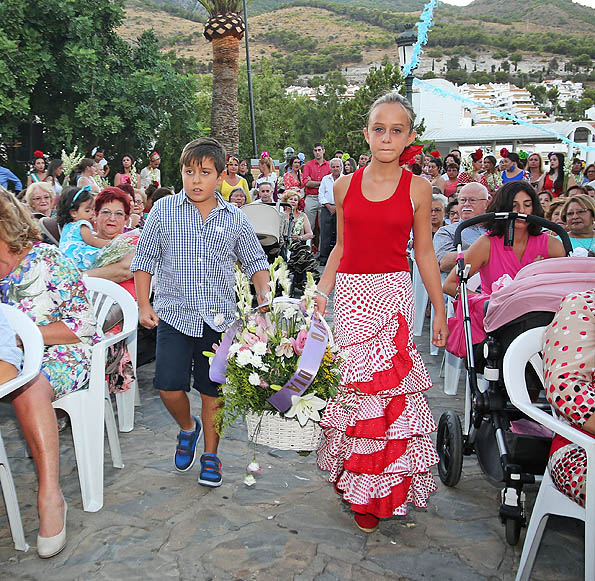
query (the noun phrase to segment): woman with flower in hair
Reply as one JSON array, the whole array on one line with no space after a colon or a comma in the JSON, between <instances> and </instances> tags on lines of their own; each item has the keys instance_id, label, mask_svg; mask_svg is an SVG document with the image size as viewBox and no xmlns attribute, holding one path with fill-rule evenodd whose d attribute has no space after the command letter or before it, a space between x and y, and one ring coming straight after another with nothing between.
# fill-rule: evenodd
<instances>
[{"instance_id":1,"label":"woman with flower in hair","mask_svg":"<svg viewBox=\"0 0 595 581\"><path fill-rule=\"evenodd\" d=\"M519 155L514 152L509 152L506 148L502 148L500 152L503 170L501 175L503 184L513 181L521 181L525 179L525 173L519 166L520 159Z\"/></svg>"},{"instance_id":2,"label":"woman with flower in hair","mask_svg":"<svg viewBox=\"0 0 595 581\"><path fill-rule=\"evenodd\" d=\"M36 150L33 154L34 161L33 162L33 166L31 170L27 176L27 186L37 182L42 182L46 179L47 175L46 170L46 163L44 154L41 150Z\"/></svg>"},{"instance_id":3,"label":"woman with flower in hair","mask_svg":"<svg viewBox=\"0 0 595 581\"><path fill-rule=\"evenodd\" d=\"M119 171L114 178L114 186L117 187L122 183L122 178L126 175L129 179L130 185L135 189L140 189L140 175L136 172L135 161L134 157L130 154L124 154L121 159L121 166Z\"/></svg>"},{"instance_id":4,"label":"woman with flower in hair","mask_svg":"<svg viewBox=\"0 0 595 581\"><path fill-rule=\"evenodd\" d=\"M566 192L567 188L576 185L576 181L573 175L565 174L564 165L565 157L563 153L555 152L551 152L548 156L550 168L544 179L543 188L552 192L554 197L558 197Z\"/></svg>"},{"instance_id":5,"label":"woman with flower in hair","mask_svg":"<svg viewBox=\"0 0 595 581\"><path fill-rule=\"evenodd\" d=\"M255 190L258 190L260 184L264 182L270 183L273 191L273 199L277 201L277 175L274 169L273 161L268 152L263 152L260 157L259 164L260 173L254 184Z\"/></svg>"},{"instance_id":6,"label":"woman with flower in hair","mask_svg":"<svg viewBox=\"0 0 595 581\"><path fill-rule=\"evenodd\" d=\"M151 183L157 188L161 187L161 176L159 167L161 160L160 154L155 151L150 154L149 161L147 166L141 170L140 177L140 185L141 189L146 189Z\"/></svg>"},{"instance_id":7,"label":"woman with flower in hair","mask_svg":"<svg viewBox=\"0 0 595 581\"><path fill-rule=\"evenodd\" d=\"M411 228L420 274L435 310L431 340L436 347L444 346L448 334L439 271L431 239L431 187L427 180L415 176L405 167L410 145L415 138L413 110L409 102L396 91L382 96L373 103L368 115L364 135L372 153L371 163L352 174L338 178L334 185L337 220L337 239L316 290L315 299L317 313L324 314L330 294L334 288L335 337L340 350L341 381L337 395L328 403L321 421L325 439L318 452L318 467L328 471L336 491L353 511L355 523L363 532L374 532L380 519L407 514L409 504L426 508L429 495L437 489L429 468L439 460L429 435L436 427L423 392L431 387L431 381L412 339L413 293L406 251Z\"/></svg>"},{"instance_id":8,"label":"woman with flower in hair","mask_svg":"<svg viewBox=\"0 0 595 581\"><path fill-rule=\"evenodd\" d=\"M478 149L468 157L463 159L464 171L459 174L458 179L458 185L474 182L480 183L487 188L489 188L485 175L481 174L483 153L483 150Z\"/></svg>"},{"instance_id":9,"label":"woman with flower in hair","mask_svg":"<svg viewBox=\"0 0 595 581\"><path fill-rule=\"evenodd\" d=\"M238 175L240 159L234 155L228 155L226 163L226 171L223 172L223 179L220 188L220 192L223 198L227 201L229 200L231 192L238 187L242 188L246 195L247 204L251 202L251 198L249 192L249 187L246 179Z\"/></svg>"}]
</instances>

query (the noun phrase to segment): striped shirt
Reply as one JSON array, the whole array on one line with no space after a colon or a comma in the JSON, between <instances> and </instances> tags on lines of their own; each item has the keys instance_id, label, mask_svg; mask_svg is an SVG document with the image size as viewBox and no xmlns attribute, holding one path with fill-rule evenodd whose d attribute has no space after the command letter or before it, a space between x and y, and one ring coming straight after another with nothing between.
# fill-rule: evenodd
<instances>
[{"instance_id":1,"label":"striped shirt","mask_svg":"<svg viewBox=\"0 0 595 581\"><path fill-rule=\"evenodd\" d=\"M182 333L195 337L202 336L205 321L213 330L222 331L235 320L236 304L234 289L234 262L239 259L245 273L251 278L256 272L269 269L267 258L247 217L241 210L226 202L217 194L218 205L203 222L200 211L187 199L184 190L177 194L163 198L155 204L148 216L140 237L131 267L131 271L141 270L156 276L154 310L159 317ZM224 323L215 326L214 319L217 314L224 314Z\"/></svg>"}]
</instances>

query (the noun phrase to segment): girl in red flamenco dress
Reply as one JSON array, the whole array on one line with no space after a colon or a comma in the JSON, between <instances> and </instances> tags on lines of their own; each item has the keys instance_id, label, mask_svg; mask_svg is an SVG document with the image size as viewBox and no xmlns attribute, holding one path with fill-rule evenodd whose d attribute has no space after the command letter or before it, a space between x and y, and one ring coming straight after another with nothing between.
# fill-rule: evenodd
<instances>
[{"instance_id":1,"label":"girl in red flamenco dress","mask_svg":"<svg viewBox=\"0 0 595 581\"><path fill-rule=\"evenodd\" d=\"M334 309L336 341L341 350L341 384L339 393L327 406L321 424L324 428L325 440L318 452L318 467L330 472L329 479L353 511L357 526L368 533L376 530L380 518L406 514L409 503L426 508L428 496L437 489L429 468L439 460L429 435L436 427L423 392L431 387L430 378L412 339L413 311L413 293L406 253L409 234L412 227L416 260L435 312L432 342L438 347L444 346L448 335L439 271L432 244L430 223L431 187L428 181L400 167L406 162L404 151L414 141L413 113L409 102L393 91L381 97L371 106L364 134L373 155L369 165L337 180L334 187L337 215L337 243L329 258L315 295L316 309L324 314L329 294L335 286Z\"/></svg>"}]
</instances>

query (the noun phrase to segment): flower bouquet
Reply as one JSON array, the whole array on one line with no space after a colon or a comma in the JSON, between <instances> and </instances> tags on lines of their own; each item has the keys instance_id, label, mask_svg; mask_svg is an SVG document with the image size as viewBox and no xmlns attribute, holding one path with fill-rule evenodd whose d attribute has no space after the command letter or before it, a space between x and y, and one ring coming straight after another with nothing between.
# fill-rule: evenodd
<instances>
[{"instance_id":1,"label":"flower bouquet","mask_svg":"<svg viewBox=\"0 0 595 581\"><path fill-rule=\"evenodd\" d=\"M212 380L221 382L224 405L219 414L218 425L221 433L240 417L246 418L250 441L276 448L303 451L316 449L321 439L320 414L329 399L334 396L339 383L338 358L328 326L323 319L313 315L315 283L310 272L303 298L306 308L302 310L300 301L288 298L290 283L286 263L278 257L270 268L270 289L267 295L268 312L253 308L253 299L248 278L240 269L236 267L235 286L238 308L236 321L228 330L214 353L205 354L212 357L210 375ZM274 298L279 289L285 296Z\"/></svg>"}]
</instances>

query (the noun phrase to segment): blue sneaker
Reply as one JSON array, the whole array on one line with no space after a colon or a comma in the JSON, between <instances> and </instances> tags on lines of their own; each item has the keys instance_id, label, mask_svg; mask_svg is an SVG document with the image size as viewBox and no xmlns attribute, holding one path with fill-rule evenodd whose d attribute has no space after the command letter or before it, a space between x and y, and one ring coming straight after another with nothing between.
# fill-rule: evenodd
<instances>
[{"instance_id":1,"label":"blue sneaker","mask_svg":"<svg viewBox=\"0 0 595 581\"><path fill-rule=\"evenodd\" d=\"M216 454L210 453L205 453L200 457L201 471L197 482L201 485L211 487L218 487L222 484L221 463Z\"/></svg>"},{"instance_id":2,"label":"blue sneaker","mask_svg":"<svg viewBox=\"0 0 595 581\"><path fill-rule=\"evenodd\" d=\"M191 432L180 431L177 436L178 442L174 461L176 469L181 472L185 472L191 469L195 461L197 441L202 437L202 426L199 420L195 417L192 418L195 420L195 430Z\"/></svg>"}]
</instances>

